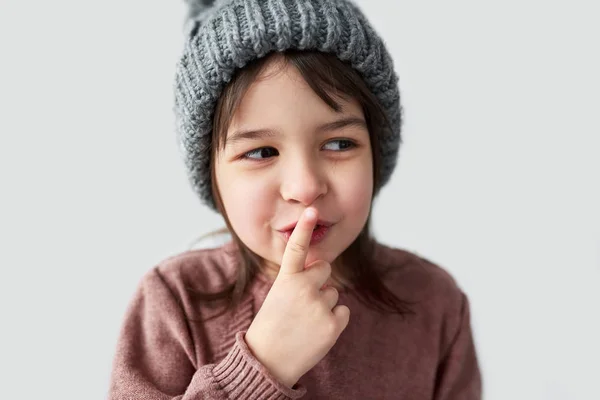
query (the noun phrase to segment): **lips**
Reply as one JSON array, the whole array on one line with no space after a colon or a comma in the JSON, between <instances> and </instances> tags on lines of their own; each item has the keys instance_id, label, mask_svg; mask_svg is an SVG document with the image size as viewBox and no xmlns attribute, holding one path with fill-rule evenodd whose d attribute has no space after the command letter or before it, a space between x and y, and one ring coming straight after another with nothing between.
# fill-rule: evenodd
<instances>
[{"instance_id":1,"label":"lips","mask_svg":"<svg viewBox=\"0 0 600 400\"><path fill-rule=\"evenodd\" d=\"M324 221L324 223L316 225L312 232L310 241L310 245L315 245L319 243L324 240L333 224ZM279 231L287 244L293 232L294 228L292 228L285 231ZM328 224L327 226L324 224Z\"/></svg>"},{"instance_id":2,"label":"lips","mask_svg":"<svg viewBox=\"0 0 600 400\"><path fill-rule=\"evenodd\" d=\"M325 220L319 219L317 222L313 231L321 227L330 228L333 224L334 223ZM289 224L283 228L278 230L280 232L292 232L297 224L297 222L293 223Z\"/></svg>"}]
</instances>

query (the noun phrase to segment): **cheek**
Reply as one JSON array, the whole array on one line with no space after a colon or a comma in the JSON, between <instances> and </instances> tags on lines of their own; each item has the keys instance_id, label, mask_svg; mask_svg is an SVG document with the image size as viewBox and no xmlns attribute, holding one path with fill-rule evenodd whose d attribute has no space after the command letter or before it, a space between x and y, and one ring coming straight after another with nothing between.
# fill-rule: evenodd
<instances>
[{"instance_id":1,"label":"cheek","mask_svg":"<svg viewBox=\"0 0 600 400\"><path fill-rule=\"evenodd\" d=\"M261 233L265 231L263 228L268 224L272 217L273 207L268 206L274 204L276 192L273 188L269 187L268 180L262 179L255 179L249 174L243 174L232 169L224 169L217 172L217 180L219 189L225 210L232 226L236 233L245 244L252 248L251 242L258 240Z\"/></svg>"},{"instance_id":2,"label":"cheek","mask_svg":"<svg viewBox=\"0 0 600 400\"><path fill-rule=\"evenodd\" d=\"M366 156L359 162L355 163L349 168L344 171L344 176L339 176L335 178L336 186L336 192L339 193L338 200L343 203L342 205L347 215L355 215L359 221L365 219L370 209L372 199L373 187L372 162L370 156Z\"/></svg>"}]
</instances>

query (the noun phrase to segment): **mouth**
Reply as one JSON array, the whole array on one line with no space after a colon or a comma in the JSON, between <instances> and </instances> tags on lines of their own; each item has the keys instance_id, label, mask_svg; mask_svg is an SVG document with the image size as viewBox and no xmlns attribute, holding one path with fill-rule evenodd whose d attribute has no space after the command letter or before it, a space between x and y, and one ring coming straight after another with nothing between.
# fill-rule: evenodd
<instances>
[{"instance_id":1,"label":"mouth","mask_svg":"<svg viewBox=\"0 0 600 400\"><path fill-rule=\"evenodd\" d=\"M310 245L314 245L324 240L330 230L334 224L330 222L322 220L318 220L313 230L311 237ZM296 223L290 225L279 231L282 235L286 243L288 242L296 225Z\"/></svg>"},{"instance_id":2,"label":"mouth","mask_svg":"<svg viewBox=\"0 0 600 400\"><path fill-rule=\"evenodd\" d=\"M319 219L316 224L313 230L314 231L318 229L323 227L327 228L332 227L333 223L328 221ZM284 232L293 231L296 225L297 225L297 221L293 223L288 225L283 228L278 230L278 231L283 233Z\"/></svg>"}]
</instances>

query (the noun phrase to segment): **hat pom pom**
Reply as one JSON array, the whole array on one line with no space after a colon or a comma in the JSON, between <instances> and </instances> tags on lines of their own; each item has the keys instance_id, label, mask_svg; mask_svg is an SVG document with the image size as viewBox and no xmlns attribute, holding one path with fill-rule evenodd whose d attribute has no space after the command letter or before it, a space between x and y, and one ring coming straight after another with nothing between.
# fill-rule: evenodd
<instances>
[{"instance_id":1,"label":"hat pom pom","mask_svg":"<svg viewBox=\"0 0 600 400\"><path fill-rule=\"evenodd\" d=\"M196 19L200 16L205 13L206 10L212 7L215 2L214 0L183 0L188 4L188 8L187 19L190 20Z\"/></svg>"},{"instance_id":2,"label":"hat pom pom","mask_svg":"<svg viewBox=\"0 0 600 400\"><path fill-rule=\"evenodd\" d=\"M184 0L188 7L188 11L185 19L184 30L187 35L194 36L197 29L214 11L222 6L231 2L231 0Z\"/></svg>"}]
</instances>

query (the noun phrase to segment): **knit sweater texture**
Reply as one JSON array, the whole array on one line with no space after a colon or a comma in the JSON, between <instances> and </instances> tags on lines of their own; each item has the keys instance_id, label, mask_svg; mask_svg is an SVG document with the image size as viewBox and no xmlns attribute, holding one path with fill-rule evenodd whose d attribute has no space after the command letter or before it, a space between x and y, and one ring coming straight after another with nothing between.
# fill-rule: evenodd
<instances>
[{"instance_id":1,"label":"knit sweater texture","mask_svg":"<svg viewBox=\"0 0 600 400\"><path fill-rule=\"evenodd\" d=\"M216 292L234 282L236 276L235 245L230 242L218 248L188 251L165 260L147 272L141 280L124 316L113 361L108 399L186 400L209 399L389 399L426 400L480 399L482 390L481 376L472 333L469 300L452 276L441 267L408 251L377 244L373 265L381 274L384 284L403 300L415 302L411 307L415 313L404 317L396 314L378 312L361 302L351 290L341 290L338 304L349 306L350 322L328 354L308 372L291 388L280 383L254 356L245 342L244 335L268 294L272 281L261 274L249 283L248 290L240 305L224 314L218 305L192 299L190 288L207 292Z\"/></svg>"}]
</instances>

